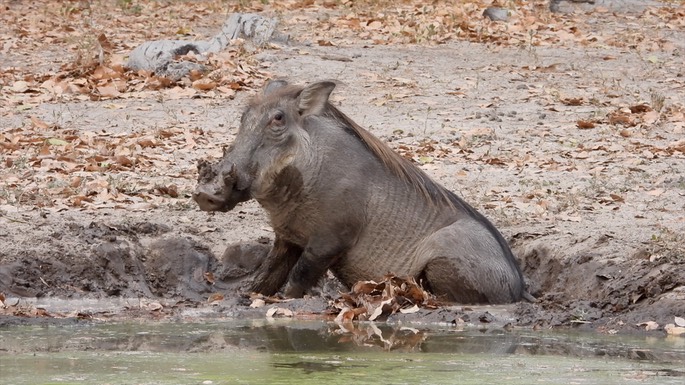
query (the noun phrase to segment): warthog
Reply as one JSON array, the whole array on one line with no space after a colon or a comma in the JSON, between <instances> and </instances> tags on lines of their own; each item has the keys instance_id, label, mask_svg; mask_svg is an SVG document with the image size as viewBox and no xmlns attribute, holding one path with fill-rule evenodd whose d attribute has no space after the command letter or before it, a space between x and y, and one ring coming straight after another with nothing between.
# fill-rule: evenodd
<instances>
[{"instance_id":1,"label":"warthog","mask_svg":"<svg viewBox=\"0 0 685 385\"><path fill-rule=\"evenodd\" d=\"M285 296L299 297L316 284L329 268L348 287L360 280L374 279L388 273L416 277L429 290L443 299L463 303L506 303L532 298L525 292L522 274L506 242L490 221L457 196L434 181L416 166L354 122L328 101L336 83L326 81L314 83L305 87L289 85L284 81L272 81L251 101L242 115L240 127L234 142L219 162L212 164L202 161L198 164L199 184L193 197L203 211L228 211L245 200L256 199L268 214L275 233L274 244L257 273L251 289L266 295L273 295L285 284Z\"/></svg>"}]
</instances>

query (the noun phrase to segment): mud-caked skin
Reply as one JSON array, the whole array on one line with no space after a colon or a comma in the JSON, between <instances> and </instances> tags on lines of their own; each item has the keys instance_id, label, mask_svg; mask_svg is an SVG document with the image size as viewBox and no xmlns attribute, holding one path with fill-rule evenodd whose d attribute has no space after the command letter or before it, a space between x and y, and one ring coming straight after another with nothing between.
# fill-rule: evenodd
<instances>
[{"instance_id":1,"label":"mud-caked skin","mask_svg":"<svg viewBox=\"0 0 685 385\"><path fill-rule=\"evenodd\" d=\"M432 180L414 164L400 156L329 103L328 98L335 86L333 82L318 82L305 87L288 85L285 81L271 81L261 94L251 101L242 115L240 129L232 146L217 164L201 162L199 166L199 182L194 198L203 211L226 211L249 199L256 199L267 212L275 232L274 245L257 272L252 289L270 296L284 287L286 296L300 297L330 269L348 287L360 280L376 279L388 273L419 278L429 290L443 299L461 303L506 303L532 298L525 292L522 274L506 242L491 222L454 194Z\"/></svg>"}]
</instances>

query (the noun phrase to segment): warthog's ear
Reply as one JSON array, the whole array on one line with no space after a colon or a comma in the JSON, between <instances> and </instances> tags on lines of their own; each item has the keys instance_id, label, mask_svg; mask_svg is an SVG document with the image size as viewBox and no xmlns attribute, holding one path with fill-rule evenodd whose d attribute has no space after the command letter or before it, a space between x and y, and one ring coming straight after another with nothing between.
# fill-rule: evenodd
<instances>
[{"instance_id":1,"label":"warthog's ear","mask_svg":"<svg viewBox=\"0 0 685 385\"><path fill-rule=\"evenodd\" d=\"M283 80L270 80L265 86L263 90L263 95L266 95L265 96L270 94L276 90L285 86L288 85L287 81Z\"/></svg>"},{"instance_id":2,"label":"warthog's ear","mask_svg":"<svg viewBox=\"0 0 685 385\"><path fill-rule=\"evenodd\" d=\"M304 88L300 94L298 99L299 99L298 105L301 116L320 114L323 111L330 95L336 85L334 82L328 81L322 81L310 85Z\"/></svg>"}]
</instances>

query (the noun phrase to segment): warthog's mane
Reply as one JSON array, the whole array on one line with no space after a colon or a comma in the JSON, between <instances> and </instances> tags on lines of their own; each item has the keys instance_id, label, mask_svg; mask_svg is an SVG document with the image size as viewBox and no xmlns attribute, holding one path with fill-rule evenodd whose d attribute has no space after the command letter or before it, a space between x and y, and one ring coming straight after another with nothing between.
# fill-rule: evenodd
<instances>
[{"instance_id":1,"label":"warthog's mane","mask_svg":"<svg viewBox=\"0 0 685 385\"><path fill-rule=\"evenodd\" d=\"M336 107L329 103L327 109L326 114L330 115L334 120L341 122L355 137L359 139L374 156L381 161L384 166L393 174L421 193L426 199L435 204L440 205L446 204L450 206L459 207L471 211L473 210L462 202L463 201L454 194L430 178L428 175L409 160L403 157L393 150L385 143L365 129L356 123Z\"/></svg>"}]
</instances>

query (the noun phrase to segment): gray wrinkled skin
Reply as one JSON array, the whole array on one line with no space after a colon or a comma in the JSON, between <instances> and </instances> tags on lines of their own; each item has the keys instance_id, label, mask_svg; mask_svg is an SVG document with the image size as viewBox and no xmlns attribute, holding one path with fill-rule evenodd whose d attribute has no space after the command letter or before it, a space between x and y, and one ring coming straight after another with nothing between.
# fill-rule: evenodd
<instances>
[{"instance_id":1,"label":"gray wrinkled skin","mask_svg":"<svg viewBox=\"0 0 685 385\"><path fill-rule=\"evenodd\" d=\"M271 81L262 94L254 99L245 110L235 142L218 163L199 162L199 182L194 198L203 211L226 211L249 199L256 199L267 212L276 235L273 247L259 268L252 289L270 296L284 287L286 296L299 297L316 284L328 268L348 287L360 280L376 279L386 274L415 277L442 299L462 303L506 303L533 298L525 292L522 274L505 240L488 220L451 192L443 188L410 162L404 159L329 103L328 98L335 86L333 82L318 82L305 87L292 86L283 81Z\"/></svg>"}]
</instances>

